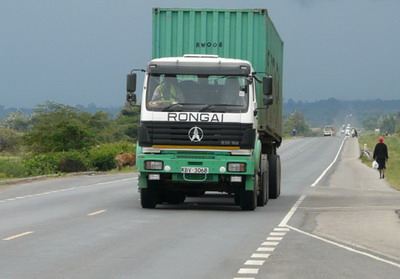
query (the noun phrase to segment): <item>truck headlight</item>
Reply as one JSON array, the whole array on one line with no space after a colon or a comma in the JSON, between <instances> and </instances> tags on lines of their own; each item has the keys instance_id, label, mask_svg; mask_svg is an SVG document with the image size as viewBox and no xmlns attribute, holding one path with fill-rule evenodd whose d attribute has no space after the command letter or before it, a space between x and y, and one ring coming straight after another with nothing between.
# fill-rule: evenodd
<instances>
[{"instance_id":1,"label":"truck headlight","mask_svg":"<svg viewBox=\"0 0 400 279\"><path fill-rule=\"evenodd\" d=\"M246 170L246 163L228 163L228 171L231 172L245 172Z\"/></svg>"},{"instance_id":2,"label":"truck headlight","mask_svg":"<svg viewBox=\"0 0 400 279\"><path fill-rule=\"evenodd\" d=\"M145 169L148 170L162 170L163 168L163 162L161 161L147 161L143 162L145 163Z\"/></svg>"}]
</instances>

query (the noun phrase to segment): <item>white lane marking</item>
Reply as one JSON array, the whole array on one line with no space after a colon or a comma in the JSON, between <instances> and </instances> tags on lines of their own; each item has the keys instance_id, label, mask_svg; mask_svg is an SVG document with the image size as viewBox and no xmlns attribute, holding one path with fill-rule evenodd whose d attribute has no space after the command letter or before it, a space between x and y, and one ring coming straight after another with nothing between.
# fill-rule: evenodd
<instances>
[{"instance_id":1,"label":"white lane marking","mask_svg":"<svg viewBox=\"0 0 400 279\"><path fill-rule=\"evenodd\" d=\"M257 252L273 252L275 249L276 248L270 247L259 247L257 250Z\"/></svg>"},{"instance_id":2,"label":"white lane marking","mask_svg":"<svg viewBox=\"0 0 400 279\"><path fill-rule=\"evenodd\" d=\"M332 162L324 171L311 186L311 187L315 187L319 182L325 175L327 172L334 164L338 158L341 151L343 147L345 141L347 137L344 137L344 138L338 151L333 161Z\"/></svg>"},{"instance_id":3,"label":"white lane marking","mask_svg":"<svg viewBox=\"0 0 400 279\"><path fill-rule=\"evenodd\" d=\"M257 268L240 268L238 272L240 274L258 274L259 269Z\"/></svg>"},{"instance_id":4,"label":"white lane marking","mask_svg":"<svg viewBox=\"0 0 400 279\"><path fill-rule=\"evenodd\" d=\"M269 258L270 254L265 252L274 252L275 248L283 238L282 236L286 234L286 233L290 229L286 228L274 228L275 233L271 231L270 235L276 235L274 236L269 236L266 241L262 243L260 247L257 248L257 253L253 253L250 257L250 259L245 262L243 266L262 266L265 262L265 260ZM238 272L240 274L258 274L259 269L240 268ZM240 279L236 277L232 279ZM273 239L275 241L269 241Z\"/></svg>"},{"instance_id":5,"label":"white lane marking","mask_svg":"<svg viewBox=\"0 0 400 279\"><path fill-rule=\"evenodd\" d=\"M288 232L289 230L289 228L283 227L277 227L279 228L274 228L274 231L284 232Z\"/></svg>"},{"instance_id":6,"label":"white lane marking","mask_svg":"<svg viewBox=\"0 0 400 279\"><path fill-rule=\"evenodd\" d=\"M290 210L288 213L281 222L279 226L280 227L285 227L288 225L287 224L298 208L304 199L305 199L306 195L302 195ZM333 165L336 161L337 160L342 149L345 141L346 140L346 136L342 141L341 145L333 161L332 162L323 172L311 186L312 187L316 186L318 183L327 172Z\"/></svg>"},{"instance_id":7,"label":"white lane marking","mask_svg":"<svg viewBox=\"0 0 400 279\"><path fill-rule=\"evenodd\" d=\"M34 233L34 231L29 231L19 234L8 237L3 239L3 240L7 241L11 240L25 236L29 235Z\"/></svg>"},{"instance_id":8,"label":"white lane marking","mask_svg":"<svg viewBox=\"0 0 400 279\"><path fill-rule=\"evenodd\" d=\"M243 264L246 265L253 265L260 266L264 264L266 262L262 260L248 260Z\"/></svg>"},{"instance_id":9,"label":"white lane marking","mask_svg":"<svg viewBox=\"0 0 400 279\"><path fill-rule=\"evenodd\" d=\"M251 258L267 258L271 255L269 254L255 254L257 253L253 254L252 253Z\"/></svg>"},{"instance_id":10,"label":"white lane marking","mask_svg":"<svg viewBox=\"0 0 400 279\"><path fill-rule=\"evenodd\" d=\"M235 277L232 279L256 279L253 277Z\"/></svg>"},{"instance_id":11,"label":"white lane marking","mask_svg":"<svg viewBox=\"0 0 400 279\"><path fill-rule=\"evenodd\" d=\"M284 218L279 225L279 227L286 227L288 222L294 214L304 199L305 199L306 195L302 195L290 210L288 213Z\"/></svg>"},{"instance_id":12,"label":"white lane marking","mask_svg":"<svg viewBox=\"0 0 400 279\"><path fill-rule=\"evenodd\" d=\"M257 248L257 252L272 252L275 250L275 246L277 246L286 234L292 227L288 226L287 224L299 207L307 195L302 195L296 202L287 214L282 220L278 227L274 228L274 232L270 232L269 236L267 237L266 241L261 244L261 247ZM315 182L313 183L312 188L316 185L333 165L336 161L339 155L344 143L345 139L344 139L334 160ZM241 274L258 274L259 269L253 269L241 268L238 273ZM260 258L265 259L269 258L270 254L264 253L255 253L251 255L252 259ZM265 261L261 261L247 260L244 265L263 265ZM236 277L232 279L245 279Z\"/></svg>"},{"instance_id":13,"label":"white lane marking","mask_svg":"<svg viewBox=\"0 0 400 279\"><path fill-rule=\"evenodd\" d=\"M283 239L282 237L267 237L267 239L265 240L270 241L279 241Z\"/></svg>"},{"instance_id":14,"label":"white lane marking","mask_svg":"<svg viewBox=\"0 0 400 279\"><path fill-rule=\"evenodd\" d=\"M52 191L45 192L37 194L32 194L24 196L14 197L16 198L10 198L2 200L0 200L0 203L18 200L23 199L32 198L47 195L63 192L68 191L79 189L96 186L100 185L104 185L109 184L116 183L133 179L136 177L133 177L131 178L116 180L108 182L103 182L92 184L79 186Z\"/></svg>"},{"instance_id":15,"label":"white lane marking","mask_svg":"<svg viewBox=\"0 0 400 279\"><path fill-rule=\"evenodd\" d=\"M276 246L280 243L278 242L266 241L268 242L264 242L260 245L265 246Z\"/></svg>"},{"instance_id":16,"label":"white lane marking","mask_svg":"<svg viewBox=\"0 0 400 279\"><path fill-rule=\"evenodd\" d=\"M286 235L286 232L272 232L271 231L270 236L281 236L282 237Z\"/></svg>"},{"instance_id":17,"label":"white lane marking","mask_svg":"<svg viewBox=\"0 0 400 279\"><path fill-rule=\"evenodd\" d=\"M318 236L315 235L301 230L290 226L288 225L287 227L295 231L311 237L330 244L336 246L354 253L360 254L371 258L376 260L382 262L389 264L398 268L400 268L400 264L387 260L371 254L357 250L353 248L344 245Z\"/></svg>"},{"instance_id":18,"label":"white lane marking","mask_svg":"<svg viewBox=\"0 0 400 279\"><path fill-rule=\"evenodd\" d=\"M88 216L92 216L100 214L106 212L106 210L98 210L100 211L93 212L88 214Z\"/></svg>"},{"instance_id":19,"label":"white lane marking","mask_svg":"<svg viewBox=\"0 0 400 279\"><path fill-rule=\"evenodd\" d=\"M360 211L369 210L373 211L378 210L397 210L398 208L398 206L391 205L387 206L381 206L377 205L379 206L352 206L332 207L309 207L303 206L302 209L307 210L307 209L312 210L316 210L327 211L325 210L334 211L342 211L340 210L347 211L351 210L356 211Z\"/></svg>"}]
</instances>

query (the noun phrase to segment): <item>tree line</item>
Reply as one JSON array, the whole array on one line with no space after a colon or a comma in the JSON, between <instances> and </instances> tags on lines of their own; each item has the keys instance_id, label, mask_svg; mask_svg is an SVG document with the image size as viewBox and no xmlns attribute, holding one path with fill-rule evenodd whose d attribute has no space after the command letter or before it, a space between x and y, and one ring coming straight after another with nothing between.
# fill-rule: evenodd
<instances>
[{"instance_id":1,"label":"tree line","mask_svg":"<svg viewBox=\"0 0 400 279\"><path fill-rule=\"evenodd\" d=\"M345 101L332 98L313 102L294 101L290 99L284 103L283 107L284 115L293 117L297 112L301 112L308 126L321 128L327 125L333 125L339 127L345 124L351 124L352 127L369 131L374 131L379 129L381 134L389 134L400 133L400 100L362 100Z\"/></svg>"},{"instance_id":2,"label":"tree line","mask_svg":"<svg viewBox=\"0 0 400 279\"><path fill-rule=\"evenodd\" d=\"M115 168L114 156L122 152L134 152L139 122L140 108L126 105L113 114L100 110L96 110L92 105L92 112L88 112L86 107L76 107L50 102L37 106L28 113L23 110L14 110L0 120L0 177L14 177L64 172L93 170L98 172ZM332 99L312 103L296 102L290 100L284 104L283 131L284 136L291 136L294 128L297 136L320 136L324 125L335 125L339 127L346 122L346 117L351 115L354 126L367 130L372 130L380 129L382 134L400 133L400 101L392 101L390 106L385 107L387 101L376 101L377 106L372 106L371 102L365 101L366 106L358 104L358 108L352 101L340 101ZM369 109L365 108L370 105Z\"/></svg>"},{"instance_id":3,"label":"tree line","mask_svg":"<svg viewBox=\"0 0 400 279\"><path fill-rule=\"evenodd\" d=\"M85 171L89 170L102 171L115 168L114 156L122 152L134 152L137 133L137 127L139 123L139 108L127 105L120 109L119 113L114 117L103 111L98 111L94 113L87 112L75 107L51 102L45 103L34 108L33 113L29 115L20 110L13 111L0 122L0 152L1 156L0 165L0 177L14 177L30 175L38 175L61 172Z\"/></svg>"},{"instance_id":4,"label":"tree line","mask_svg":"<svg viewBox=\"0 0 400 279\"><path fill-rule=\"evenodd\" d=\"M311 102L297 101L290 99L283 104L283 111L284 115L288 115L293 114L296 110L301 111L308 124L312 127L322 127L326 125L335 125L339 126L351 122L352 125L372 129L378 129L381 123L379 119L383 116L388 115L396 115L400 110L400 100L383 100L379 99L373 100L338 100L334 98L320 100Z\"/></svg>"}]
</instances>

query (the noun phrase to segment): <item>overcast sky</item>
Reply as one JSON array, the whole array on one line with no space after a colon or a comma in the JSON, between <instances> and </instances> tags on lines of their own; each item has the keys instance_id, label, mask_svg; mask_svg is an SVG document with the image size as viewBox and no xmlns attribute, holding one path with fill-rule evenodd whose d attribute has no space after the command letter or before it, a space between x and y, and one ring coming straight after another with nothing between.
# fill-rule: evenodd
<instances>
[{"instance_id":1,"label":"overcast sky","mask_svg":"<svg viewBox=\"0 0 400 279\"><path fill-rule=\"evenodd\" d=\"M158 7L262 8L266 8L284 42L284 99L310 101L331 98L346 100L363 99L400 99L400 22L399 18L400 0L238 0L186 1L148 0L144 1L128 0L1 0L0 9L0 106L11 107L33 107L48 101L71 105L86 105L93 103L97 106L122 106L125 99L125 75L133 68L144 68L151 57L151 8Z\"/></svg>"}]
</instances>

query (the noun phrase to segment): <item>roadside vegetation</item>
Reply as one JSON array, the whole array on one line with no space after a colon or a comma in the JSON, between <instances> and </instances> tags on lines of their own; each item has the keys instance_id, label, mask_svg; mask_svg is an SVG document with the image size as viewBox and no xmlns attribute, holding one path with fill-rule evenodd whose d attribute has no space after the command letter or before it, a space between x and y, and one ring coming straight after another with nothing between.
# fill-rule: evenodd
<instances>
[{"instance_id":1,"label":"roadside vegetation","mask_svg":"<svg viewBox=\"0 0 400 279\"><path fill-rule=\"evenodd\" d=\"M387 179L395 189L400 190L400 112L397 112L389 114L381 114L371 113L366 117L362 123L364 129L368 131L375 131L371 132L362 133L361 137L359 138L360 148L363 149L365 143L372 156L374 148L380 135L384 136L384 141L388 148L389 158L387 164L387 168L385 172L385 179ZM366 156L362 156L361 158L363 162L369 166L371 166L372 160Z\"/></svg>"},{"instance_id":2,"label":"roadside vegetation","mask_svg":"<svg viewBox=\"0 0 400 279\"><path fill-rule=\"evenodd\" d=\"M400 135L392 135L390 136L384 136L384 143L388 146L389 159L387 163L387 168L385 172L385 176L388 181L395 189L400 190ZM360 147L363 151L364 144L366 144L372 158L374 147L378 141L379 135L372 133L364 134L359 137L359 141ZM370 167L373 159L363 155L361 157L363 163Z\"/></svg>"},{"instance_id":3,"label":"roadside vegetation","mask_svg":"<svg viewBox=\"0 0 400 279\"><path fill-rule=\"evenodd\" d=\"M107 113L100 111L93 113L88 113L73 107L55 103L48 102L36 107L33 114L28 116L19 111L11 113L1 121L0 130L0 180L32 176L88 171L107 171L115 169L114 157L120 153L127 152L135 152L135 145L139 120L139 111L138 107L125 106L115 118L111 118Z\"/></svg>"},{"instance_id":4,"label":"roadside vegetation","mask_svg":"<svg viewBox=\"0 0 400 279\"><path fill-rule=\"evenodd\" d=\"M296 136L302 137L317 136L321 135L321 133L322 133L320 129L316 130L315 129L311 129L304 117L301 111L297 110L290 114L289 114L283 117L283 122L282 127L283 131L283 137L286 138L292 137L293 135L292 133L294 128L296 131Z\"/></svg>"},{"instance_id":5,"label":"roadside vegetation","mask_svg":"<svg viewBox=\"0 0 400 279\"><path fill-rule=\"evenodd\" d=\"M127 152L135 152L135 146L139 121L139 108L125 105L116 116L112 117L104 111L87 112L79 108L50 102L39 105L28 115L19 110L11 112L0 121L0 181L22 177L85 171L108 171L117 172L114 157L120 153ZM396 189L400 190L400 112L387 115L383 114L371 113L363 117L362 129L368 131L378 130L392 135L385 138L385 142L388 146L390 158L387 167L386 175L387 179ZM322 128L312 128L300 109L296 109L291 113L284 116L282 126L284 138L290 138L295 128L297 137L322 136ZM371 153L379 137L374 133L363 132L359 139L361 149L366 143ZM370 167L372 161L366 157L362 156L362 161ZM124 171L133 170L129 166Z\"/></svg>"}]
</instances>

